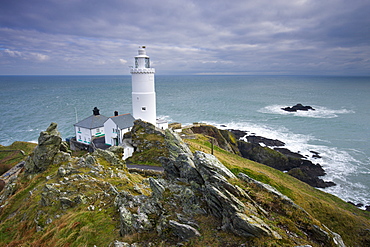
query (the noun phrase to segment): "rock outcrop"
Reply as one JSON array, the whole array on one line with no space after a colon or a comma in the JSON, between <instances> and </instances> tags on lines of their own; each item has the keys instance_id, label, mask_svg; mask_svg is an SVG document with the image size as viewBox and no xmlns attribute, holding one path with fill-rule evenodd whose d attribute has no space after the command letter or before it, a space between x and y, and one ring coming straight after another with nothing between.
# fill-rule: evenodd
<instances>
[{"instance_id":1,"label":"rock outcrop","mask_svg":"<svg viewBox=\"0 0 370 247\"><path fill-rule=\"evenodd\" d=\"M51 123L47 130L40 133L38 140L38 145L32 155L30 155L26 162L25 166L26 172L30 174L34 174L39 172L44 171L51 165L56 154L60 151L61 147L65 149L65 147L62 143L62 139L58 130L57 129L57 123Z\"/></svg>"},{"instance_id":2,"label":"rock outcrop","mask_svg":"<svg viewBox=\"0 0 370 247\"><path fill-rule=\"evenodd\" d=\"M320 164L315 164L300 154L292 152L284 147L285 143L281 141L253 135L249 135L248 131L232 130L219 130L213 126L200 124L200 125L191 127L191 131L195 133L201 133L205 135L209 135L215 139L214 144L226 150L230 151L243 157L263 164L285 172L294 177L314 187L323 188L334 186L336 183L329 181L325 181L320 177L326 174ZM317 153L312 152L316 157Z\"/></svg>"},{"instance_id":3,"label":"rock outcrop","mask_svg":"<svg viewBox=\"0 0 370 247\"><path fill-rule=\"evenodd\" d=\"M241 181L247 187L251 184L270 196L276 205L283 205L275 211L294 212L306 222L315 222L308 213L288 198L272 187L254 180L242 173L237 177L218 160L212 155L197 151L193 154L180 138L168 129L165 134L165 142L170 152L169 156L160 158L165 174L166 179L159 179L149 178L149 182L152 192L151 196L130 196L126 194L119 194L116 199L116 204L120 211L121 227L121 235L131 234L132 231L143 232L155 229L160 236L165 237L170 235L178 237L182 241L187 241L202 234L196 221L198 215L211 215L220 223L219 228L227 232L231 232L241 237L250 238L261 238L280 239L284 238L276 230L276 226L269 225L271 215L249 196L246 190L229 181ZM327 234L322 228L318 227L320 233L328 237L319 241L323 244L329 246L336 246L333 239L334 234ZM300 226L301 234L308 236L310 229L316 229L313 223L309 223L304 226ZM141 209L133 213L129 210L139 208Z\"/></svg>"},{"instance_id":4,"label":"rock outcrop","mask_svg":"<svg viewBox=\"0 0 370 247\"><path fill-rule=\"evenodd\" d=\"M42 139L54 141L41 141L42 147L37 149L37 157L45 157L40 153L42 149L50 155L47 159L43 158L41 164L35 159L35 154L29 157L27 174L36 174L40 176L29 176L31 187L23 191L19 197L21 202L19 211L10 206L11 212L5 219L32 222L22 225L23 229L33 229L41 239L34 240L34 244L44 243L52 235L58 236L63 223L68 230L63 229L64 245L85 239L77 236L84 233L91 238L103 237L116 231L105 222L110 221L119 227L120 240L131 242L114 241L110 245L119 246L170 246L192 244L207 236L234 236L239 245L246 243L250 246L257 246L261 243L279 244L288 241L297 245L344 246L339 235L332 232L287 197L271 186L255 180L243 173L235 175L214 156L200 151L192 152L176 133L170 130L158 131L149 126L149 129L139 121L139 127L133 128L131 135L143 154L154 147L150 142L144 144L141 135L150 136L150 141L159 142L162 149L166 151L164 156L152 157L162 163L165 173L161 176L145 178L138 174L129 173L125 165L117 154L119 150L98 150L91 154L87 153L81 157L73 157L67 152L59 151L58 133L54 125L44 133ZM89 231L87 227L102 218L99 224L110 229L99 236ZM5 190L14 194L17 189L16 185L12 190ZM149 238L138 238L148 234Z\"/></svg>"}]
</instances>

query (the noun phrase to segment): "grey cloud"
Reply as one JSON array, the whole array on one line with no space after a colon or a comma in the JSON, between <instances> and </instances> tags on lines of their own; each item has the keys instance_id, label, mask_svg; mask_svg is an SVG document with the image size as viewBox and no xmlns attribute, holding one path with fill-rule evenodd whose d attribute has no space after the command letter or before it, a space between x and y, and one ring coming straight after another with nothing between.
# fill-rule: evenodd
<instances>
[{"instance_id":1,"label":"grey cloud","mask_svg":"<svg viewBox=\"0 0 370 247\"><path fill-rule=\"evenodd\" d=\"M122 1L118 0L100 1L75 0L71 1L50 0L16 1L4 0L0 9L0 64L7 64L0 69L0 75L14 72L29 73L30 69L25 70L29 65L34 73L42 73L73 74L83 73L118 74L127 73L138 45L147 45L149 54L159 73L254 73L271 74L276 73L299 74L326 74L330 73L369 74L370 32L370 18L368 14L370 7L367 1L355 0L351 1L337 0L318 1L310 0L247 1L243 0L227 1L218 0L210 1L181 1L160 0ZM38 64L27 64L26 56L38 59Z\"/></svg>"}]
</instances>

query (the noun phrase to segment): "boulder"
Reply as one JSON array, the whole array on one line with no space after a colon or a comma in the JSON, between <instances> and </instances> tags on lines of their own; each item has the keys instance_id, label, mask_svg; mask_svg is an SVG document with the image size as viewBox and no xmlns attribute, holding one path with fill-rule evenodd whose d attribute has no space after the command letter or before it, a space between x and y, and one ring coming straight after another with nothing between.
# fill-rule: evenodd
<instances>
[{"instance_id":1,"label":"boulder","mask_svg":"<svg viewBox=\"0 0 370 247\"><path fill-rule=\"evenodd\" d=\"M55 155L59 152L62 141L59 131L57 129L57 123L51 123L47 130L40 133L38 140L38 145L35 149L34 153L29 156L26 161L25 168L27 174L33 174L41 172L46 170L53 162Z\"/></svg>"},{"instance_id":2,"label":"boulder","mask_svg":"<svg viewBox=\"0 0 370 247\"><path fill-rule=\"evenodd\" d=\"M256 217L249 217L246 215L242 213L236 213L236 214L231 217L231 218L226 220L227 222L228 223L224 226L230 229L231 231L240 236L247 237L273 236L277 239L281 239L281 236L277 233L269 228L264 222Z\"/></svg>"},{"instance_id":3,"label":"boulder","mask_svg":"<svg viewBox=\"0 0 370 247\"><path fill-rule=\"evenodd\" d=\"M172 229L173 233L178 237L183 240L187 240L194 237L198 237L201 236L201 235L198 230L197 230L193 227L189 225L185 224L178 223L178 222L173 220L169 220L168 224L170 229Z\"/></svg>"}]
</instances>

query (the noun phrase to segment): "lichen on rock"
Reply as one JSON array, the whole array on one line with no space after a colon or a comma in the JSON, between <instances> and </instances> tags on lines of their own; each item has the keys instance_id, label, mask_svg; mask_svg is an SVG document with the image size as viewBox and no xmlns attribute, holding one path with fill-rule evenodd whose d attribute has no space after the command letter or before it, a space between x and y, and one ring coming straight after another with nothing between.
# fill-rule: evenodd
<instances>
[{"instance_id":1,"label":"lichen on rock","mask_svg":"<svg viewBox=\"0 0 370 247\"><path fill-rule=\"evenodd\" d=\"M58 130L57 129L57 123L51 123L47 130L40 133L38 140L38 145L33 153L29 157L26 161L25 168L27 173L32 174L44 171L51 165L53 161L56 154L60 151L60 147L62 142L62 139Z\"/></svg>"}]
</instances>

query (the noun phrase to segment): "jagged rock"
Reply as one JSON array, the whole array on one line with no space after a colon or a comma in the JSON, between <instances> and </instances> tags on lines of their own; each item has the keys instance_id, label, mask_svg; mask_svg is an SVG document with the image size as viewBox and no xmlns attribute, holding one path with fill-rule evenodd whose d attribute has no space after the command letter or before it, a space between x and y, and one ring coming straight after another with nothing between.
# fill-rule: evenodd
<instances>
[{"instance_id":1,"label":"jagged rock","mask_svg":"<svg viewBox=\"0 0 370 247\"><path fill-rule=\"evenodd\" d=\"M281 239L281 236L277 233L269 228L263 221L258 218L253 216L249 217L246 215L242 213L236 213L229 218L225 218L224 223L224 227L228 228L229 229L236 234L240 236L247 237L251 237L270 236L274 237L277 239Z\"/></svg>"},{"instance_id":2,"label":"jagged rock","mask_svg":"<svg viewBox=\"0 0 370 247\"><path fill-rule=\"evenodd\" d=\"M205 152L196 151L194 155L195 163L200 173L204 179L205 180L210 180L213 176L217 176L221 175L227 179L232 178L236 178L236 176L228 169L214 156L213 155L204 153Z\"/></svg>"},{"instance_id":3,"label":"jagged rock","mask_svg":"<svg viewBox=\"0 0 370 247\"><path fill-rule=\"evenodd\" d=\"M229 217L229 216L242 211L246 210L245 205L239 200L235 197L230 194L226 195L223 193L218 189L211 185L207 185L206 188L207 198L206 196L206 201L210 210L213 215L221 219L224 217Z\"/></svg>"},{"instance_id":4,"label":"jagged rock","mask_svg":"<svg viewBox=\"0 0 370 247\"><path fill-rule=\"evenodd\" d=\"M56 154L59 152L62 139L57 129L57 123L51 123L47 130L40 133L38 140L38 145L35 149L34 153L29 156L27 160L25 165L25 169L28 174L32 174L44 171L51 165Z\"/></svg>"},{"instance_id":5,"label":"jagged rock","mask_svg":"<svg viewBox=\"0 0 370 247\"><path fill-rule=\"evenodd\" d=\"M120 232L121 236L124 236L132 232L133 228L132 215L124 206L120 206L119 208L120 222Z\"/></svg>"},{"instance_id":6,"label":"jagged rock","mask_svg":"<svg viewBox=\"0 0 370 247\"><path fill-rule=\"evenodd\" d=\"M182 153L188 154L191 158L192 157L192 153L189 148L182 140L177 134L172 131L168 129L165 131L165 135L166 145L170 152L170 156L171 155L175 157L179 154Z\"/></svg>"},{"instance_id":7,"label":"jagged rock","mask_svg":"<svg viewBox=\"0 0 370 247\"><path fill-rule=\"evenodd\" d=\"M96 157L100 157L104 158L107 162L114 166L116 166L122 168L126 168L126 166L123 162L121 158L120 160L113 152L107 150L97 149L96 149L93 154Z\"/></svg>"},{"instance_id":8,"label":"jagged rock","mask_svg":"<svg viewBox=\"0 0 370 247\"><path fill-rule=\"evenodd\" d=\"M144 213L140 213L136 214L132 214L132 219L133 225L132 225L134 229L138 232L147 231L153 228L153 227L148 217L149 216Z\"/></svg>"},{"instance_id":9,"label":"jagged rock","mask_svg":"<svg viewBox=\"0 0 370 247\"><path fill-rule=\"evenodd\" d=\"M193 156L190 150L179 137L178 135L166 129L166 142L167 146L170 151L170 157L160 157L160 161L162 165L167 176L174 179L177 178L181 178L188 182L193 181L199 184L204 184L204 181L198 170L197 170L193 160Z\"/></svg>"},{"instance_id":10,"label":"jagged rock","mask_svg":"<svg viewBox=\"0 0 370 247\"><path fill-rule=\"evenodd\" d=\"M153 196L157 198L162 198L162 195L165 190L164 186L159 183L158 181L151 177L150 176L149 180L151 188L153 192Z\"/></svg>"},{"instance_id":11,"label":"jagged rock","mask_svg":"<svg viewBox=\"0 0 370 247\"><path fill-rule=\"evenodd\" d=\"M178 222L173 220L169 220L168 224L170 228L171 229L172 229L174 234L178 237L183 240L187 240L194 237L198 237L201 236L201 235L198 230L197 230L193 227L189 225L185 224L178 223Z\"/></svg>"},{"instance_id":12,"label":"jagged rock","mask_svg":"<svg viewBox=\"0 0 370 247\"><path fill-rule=\"evenodd\" d=\"M68 143L64 141L62 141L60 147L60 151L71 154L72 152L69 148Z\"/></svg>"},{"instance_id":13,"label":"jagged rock","mask_svg":"<svg viewBox=\"0 0 370 247\"><path fill-rule=\"evenodd\" d=\"M189 159L187 155L181 153L178 157L174 158L160 157L160 161L164 170L166 176L171 179L179 179L179 178L186 182L195 181L196 183L203 184L204 182L201 176L196 169L194 163L191 159Z\"/></svg>"}]
</instances>

